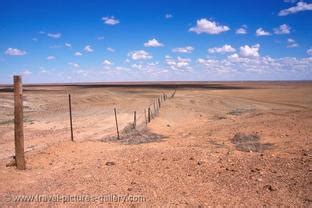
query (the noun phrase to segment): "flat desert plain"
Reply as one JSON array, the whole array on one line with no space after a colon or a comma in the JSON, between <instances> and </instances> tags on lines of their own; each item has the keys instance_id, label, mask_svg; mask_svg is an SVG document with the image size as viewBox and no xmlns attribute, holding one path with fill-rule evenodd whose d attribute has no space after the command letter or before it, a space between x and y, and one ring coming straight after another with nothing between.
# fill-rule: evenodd
<instances>
[{"instance_id":1,"label":"flat desert plain","mask_svg":"<svg viewBox=\"0 0 312 208\"><path fill-rule=\"evenodd\" d=\"M133 207L160 206L204 207L211 206L277 206L312 207L312 82L229 82L224 83L165 84L121 86L89 85L61 86L24 86L24 122L26 170L18 170L12 166L7 166L14 154L13 94L10 87L2 86L0 90L0 207L15 206L49 206L79 207L90 206L129 206ZM22 202L18 196L49 196L89 196L97 199L92 201L44 201ZM160 110L146 127L144 112L149 106L154 113L153 104L164 92L169 98L161 104ZM100 200L96 197L109 195L120 196L137 196L144 200L138 201L128 198L124 201ZM68 100L68 92L72 98L74 142L71 141L69 121ZM117 141L114 113L116 107L121 139ZM135 110L137 114L137 130L129 130ZM175 97L170 98L176 87Z\"/></svg>"}]
</instances>

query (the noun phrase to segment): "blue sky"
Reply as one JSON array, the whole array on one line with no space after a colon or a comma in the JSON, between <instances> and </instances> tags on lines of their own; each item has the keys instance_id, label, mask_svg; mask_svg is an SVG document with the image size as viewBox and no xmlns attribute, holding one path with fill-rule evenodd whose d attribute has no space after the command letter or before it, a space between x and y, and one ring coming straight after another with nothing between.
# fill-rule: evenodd
<instances>
[{"instance_id":1,"label":"blue sky","mask_svg":"<svg viewBox=\"0 0 312 208\"><path fill-rule=\"evenodd\" d=\"M50 82L122 81L169 80L293 80L312 79L312 1L282 0L265 1L257 0L223 1L219 0L195 1L186 0L130 1L76 1L70 0L64 1L2 0L0 6L0 83L12 83L12 74L22 74L25 82L33 83Z\"/></svg>"}]
</instances>

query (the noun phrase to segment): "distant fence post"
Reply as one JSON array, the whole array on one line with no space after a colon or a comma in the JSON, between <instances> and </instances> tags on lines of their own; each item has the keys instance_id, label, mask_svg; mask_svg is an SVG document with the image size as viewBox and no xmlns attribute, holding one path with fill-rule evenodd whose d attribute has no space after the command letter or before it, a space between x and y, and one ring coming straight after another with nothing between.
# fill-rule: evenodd
<instances>
[{"instance_id":1,"label":"distant fence post","mask_svg":"<svg viewBox=\"0 0 312 208\"><path fill-rule=\"evenodd\" d=\"M159 108L160 110L161 106L160 98L157 99L158 101Z\"/></svg>"},{"instance_id":2,"label":"distant fence post","mask_svg":"<svg viewBox=\"0 0 312 208\"><path fill-rule=\"evenodd\" d=\"M151 121L151 114L150 107L148 107L148 123L152 122Z\"/></svg>"},{"instance_id":3,"label":"distant fence post","mask_svg":"<svg viewBox=\"0 0 312 208\"><path fill-rule=\"evenodd\" d=\"M71 141L74 141L73 132L72 117L72 111L71 100L71 96L72 95L68 94L69 103L69 107L70 121L70 125L71 137Z\"/></svg>"},{"instance_id":4,"label":"distant fence post","mask_svg":"<svg viewBox=\"0 0 312 208\"><path fill-rule=\"evenodd\" d=\"M114 108L115 119L117 132L117 139L119 140L120 139L119 134L118 124L117 115L116 108Z\"/></svg>"},{"instance_id":5,"label":"distant fence post","mask_svg":"<svg viewBox=\"0 0 312 208\"><path fill-rule=\"evenodd\" d=\"M26 169L25 159L24 152L24 143L23 122L23 99L22 95L23 91L22 86L22 80L21 76L16 76L15 74L14 79L14 126L15 146L15 155L16 165L18 169L22 170Z\"/></svg>"},{"instance_id":6,"label":"distant fence post","mask_svg":"<svg viewBox=\"0 0 312 208\"><path fill-rule=\"evenodd\" d=\"M157 113L156 111L156 107L155 102L153 102L154 116L155 118Z\"/></svg>"},{"instance_id":7,"label":"distant fence post","mask_svg":"<svg viewBox=\"0 0 312 208\"><path fill-rule=\"evenodd\" d=\"M176 92L176 88L171 96L171 98L173 98Z\"/></svg>"},{"instance_id":8,"label":"distant fence post","mask_svg":"<svg viewBox=\"0 0 312 208\"><path fill-rule=\"evenodd\" d=\"M134 118L133 127L135 130L136 126L136 111L134 111Z\"/></svg>"},{"instance_id":9,"label":"distant fence post","mask_svg":"<svg viewBox=\"0 0 312 208\"><path fill-rule=\"evenodd\" d=\"M145 124L147 125L147 118L146 113L146 109L144 109Z\"/></svg>"}]
</instances>

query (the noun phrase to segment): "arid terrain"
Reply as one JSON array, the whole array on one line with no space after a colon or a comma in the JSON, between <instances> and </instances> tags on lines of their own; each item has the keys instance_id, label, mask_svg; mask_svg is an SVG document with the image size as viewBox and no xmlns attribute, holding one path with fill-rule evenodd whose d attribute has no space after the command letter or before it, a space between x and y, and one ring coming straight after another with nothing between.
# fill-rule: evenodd
<instances>
[{"instance_id":1,"label":"arid terrain","mask_svg":"<svg viewBox=\"0 0 312 208\"><path fill-rule=\"evenodd\" d=\"M178 86L174 98L169 97L175 90L175 85L145 86L54 86L24 86L24 117L25 151L27 169L22 171L5 165L11 161L14 154L13 96L11 88L6 86L0 88L0 207L19 206L23 207L49 206L83 207L87 205L94 206L131 206L135 207L160 206L204 207L213 206L273 206L312 207L312 82L229 82L227 83L206 83ZM20 202L16 198L23 195L62 195L88 195L93 197L114 194L120 196L144 196L143 202L110 202L98 200L90 202ZM130 133L124 134L119 142L115 138L116 132L113 108L116 106L120 131L133 121L133 111L137 111L138 129L135 136ZM162 103L159 114L146 126L143 111L163 93L168 94L168 99ZM68 103L68 92L72 97L74 143L70 137Z\"/></svg>"}]
</instances>

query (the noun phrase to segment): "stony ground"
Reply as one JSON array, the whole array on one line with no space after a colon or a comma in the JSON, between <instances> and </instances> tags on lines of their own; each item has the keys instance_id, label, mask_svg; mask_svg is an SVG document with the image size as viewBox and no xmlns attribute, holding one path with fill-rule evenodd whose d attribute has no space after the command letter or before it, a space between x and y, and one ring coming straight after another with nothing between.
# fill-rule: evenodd
<instances>
[{"instance_id":1,"label":"stony ground","mask_svg":"<svg viewBox=\"0 0 312 208\"><path fill-rule=\"evenodd\" d=\"M0 134L0 202L1 207L12 206L93 206L191 206L273 206L312 207L312 144L312 83L231 83L226 85L245 87L245 89L237 89L229 87L222 89L200 88L188 88L178 89L175 97L163 103L158 115L145 127L143 110L164 92L170 94L174 90L157 88L96 88L76 87L32 88L25 92L25 139L27 170L21 171L6 166L14 152L12 114L12 93L0 90L0 111L1 115ZM143 198L143 202L104 202L98 199L91 202L14 202L19 195L88 195L94 197L115 194L121 196L137 196ZM139 131L125 133L120 141L116 140L113 112L113 107L117 107L121 130L131 122L134 109L138 112ZM74 129L75 142L70 142L67 95L69 91L73 97Z\"/></svg>"}]
</instances>

